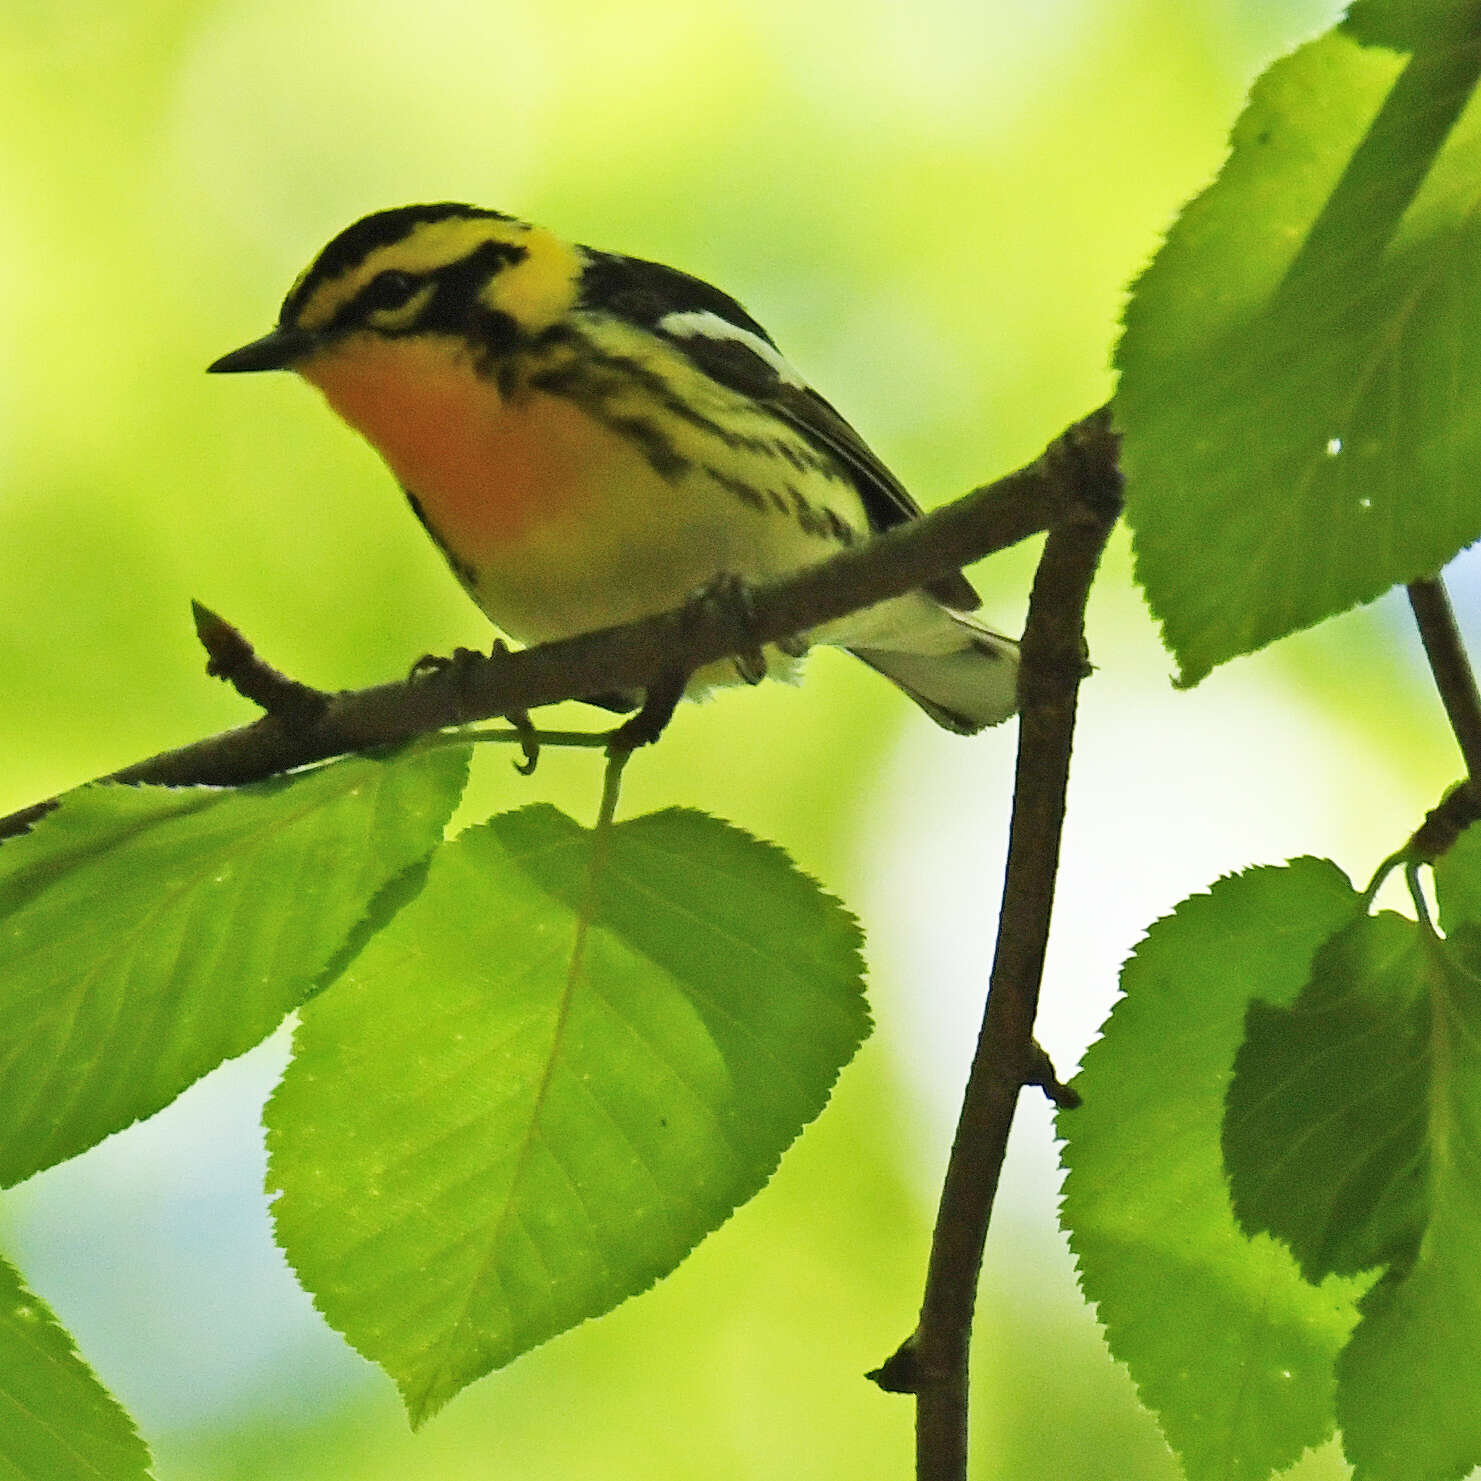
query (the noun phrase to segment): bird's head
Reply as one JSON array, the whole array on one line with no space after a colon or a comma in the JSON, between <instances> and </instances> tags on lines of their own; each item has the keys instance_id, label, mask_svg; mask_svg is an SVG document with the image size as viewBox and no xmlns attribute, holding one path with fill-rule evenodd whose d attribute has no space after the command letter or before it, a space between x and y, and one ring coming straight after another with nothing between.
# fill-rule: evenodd
<instances>
[{"instance_id":1,"label":"bird's head","mask_svg":"<svg viewBox=\"0 0 1481 1481\"><path fill-rule=\"evenodd\" d=\"M268 334L218 359L209 368L213 373L293 369L316 381L323 362L396 358L396 346L425 347L431 340L456 350L466 347L476 363L496 358L557 321L576 300L581 269L580 253L549 232L500 213L455 202L383 210L361 219L332 239L297 280L283 302L277 325Z\"/></svg>"}]
</instances>

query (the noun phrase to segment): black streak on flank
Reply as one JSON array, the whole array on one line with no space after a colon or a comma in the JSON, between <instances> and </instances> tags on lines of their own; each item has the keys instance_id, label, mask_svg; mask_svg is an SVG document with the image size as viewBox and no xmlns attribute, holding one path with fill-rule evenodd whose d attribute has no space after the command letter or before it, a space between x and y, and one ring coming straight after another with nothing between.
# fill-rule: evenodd
<instances>
[{"instance_id":1,"label":"black streak on flank","mask_svg":"<svg viewBox=\"0 0 1481 1481\"><path fill-rule=\"evenodd\" d=\"M789 483L786 487L786 492L792 502L797 520L804 533L811 536L839 539L838 529L841 523L831 510L820 509L810 504L802 493L796 486Z\"/></svg>"},{"instance_id":2,"label":"black streak on flank","mask_svg":"<svg viewBox=\"0 0 1481 1481\"><path fill-rule=\"evenodd\" d=\"M733 495L750 507L757 510L766 510L766 501L763 492L745 481L726 474L711 465L706 464L703 469L704 474L720 487ZM779 505L783 512L790 512L784 501ZM773 492L773 499L777 497Z\"/></svg>"},{"instance_id":3,"label":"black streak on flank","mask_svg":"<svg viewBox=\"0 0 1481 1481\"><path fill-rule=\"evenodd\" d=\"M409 490L403 490L413 514L441 553L457 578L470 591L477 587L478 573L475 568L454 553L428 519L419 499Z\"/></svg>"},{"instance_id":4,"label":"black streak on flank","mask_svg":"<svg viewBox=\"0 0 1481 1481\"><path fill-rule=\"evenodd\" d=\"M633 357L600 351L588 345L582 356L582 370L569 377L575 383L577 373L588 380L592 369L607 373L613 385L636 385L659 403L663 410L721 442L730 449L782 458L798 473L822 473L834 481L847 481L835 456L816 451L800 438L777 437L735 430L717 421L675 393L663 376Z\"/></svg>"},{"instance_id":5,"label":"black streak on flank","mask_svg":"<svg viewBox=\"0 0 1481 1481\"><path fill-rule=\"evenodd\" d=\"M845 546L854 544L854 530L830 507L824 507L822 512L833 537Z\"/></svg>"},{"instance_id":6,"label":"black streak on flank","mask_svg":"<svg viewBox=\"0 0 1481 1481\"><path fill-rule=\"evenodd\" d=\"M608 409L607 401L625 388L622 370L632 369L631 379L641 384L649 373L635 361L622 360L613 375L614 364L603 358L585 357L579 360L542 370L530 376L529 385L533 388L572 400L591 416L632 443L656 472L671 483L691 469L691 461L678 451L673 441L652 421L643 416L618 414ZM564 337L557 339L546 336L541 343L565 343ZM593 375L594 368L608 373L602 376Z\"/></svg>"},{"instance_id":7,"label":"black streak on flank","mask_svg":"<svg viewBox=\"0 0 1481 1481\"><path fill-rule=\"evenodd\" d=\"M673 444L653 423L639 416L605 416L599 406L591 411L601 421L634 444L655 472L668 481L673 481L687 471L691 465L688 459L678 453Z\"/></svg>"}]
</instances>

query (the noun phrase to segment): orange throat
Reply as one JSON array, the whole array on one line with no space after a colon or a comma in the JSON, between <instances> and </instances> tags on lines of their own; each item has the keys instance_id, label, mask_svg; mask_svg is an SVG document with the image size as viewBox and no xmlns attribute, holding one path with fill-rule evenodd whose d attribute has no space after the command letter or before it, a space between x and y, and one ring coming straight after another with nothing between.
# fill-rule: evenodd
<instances>
[{"instance_id":1,"label":"orange throat","mask_svg":"<svg viewBox=\"0 0 1481 1481\"><path fill-rule=\"evenodd\" d=\"M611 454L612 433L568 402L541 392L522 392L506 400L493 380L479 376L459 340L419 336L396 339L359 335L319 355L300 368L302 375L322 391L332 408L378 450L404 489L414 496L439 538L459 557L473 563L510 546L536 526L568 513L600 491L602 465Z\"/></svg>"}]
</instances>

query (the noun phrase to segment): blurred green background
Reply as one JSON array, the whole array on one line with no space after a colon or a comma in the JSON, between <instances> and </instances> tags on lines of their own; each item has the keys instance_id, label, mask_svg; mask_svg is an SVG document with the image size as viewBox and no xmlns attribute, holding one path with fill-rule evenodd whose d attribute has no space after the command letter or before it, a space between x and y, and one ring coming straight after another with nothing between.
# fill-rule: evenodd
<instances>
[{"instance_id":1,"label":"blurred green background","mask_svg":"<svg viewBox=\"0 0 1481 1481\"><path fill-rule=\"evenodd\" d=\"M619 8L589 0L7 0L0 22L0 241L9 320L0 355L0 812L250 716L202 671L186 607L197 596L242 626L269 660L322 687L396 677L418 655L488 638L372 455L290 378L207 379L204 364L267 328L292 277L328 236L366 210L418 200L465 199L518 213L578 239L683 265L737 294L929 506L1017 464L1111 391L1107 365L1122 295L1180 202L1214 171L1245 87L1267 60L1332 20L1333 0L865 0L631 0ZM910 1405L863 1382L912 1324L933 1204L988 962L1011 772L1012 729L967 742L940 733L860 665L823 653L801 689L768 686L685 709L662 746L629 769L626 808L696 804L779 841L861 914L870 933L876 1034L769 1187L656 1290L483 1381L412 1438L388 1383L323 1327L270 1244L255 1113L282 1060L282 1041L225 1068L159 1117L9 1195L0 1237L146 1431L162 1479L791 1478L801 1481L909 1475ZM1092 604L1095 679L1086 694L1042 1037L1067 1074L1111 1002L1118 963L1152 917L1223 872L1300 852L1328 853L1361 878L1404 837L1457 769L1399 609L1383 603L1175 693L1119 538ZM1010 1479L1174 1477L1176 1467L1080 1302L1054 1218L1056 1172L1047 1113L1026 1099L988 1256L978 1328L975 1431L982 1473ZM546 797L588 819L599 793L593 758L549 755L531 782L484 756L467 816ZM976 572L993 620L1020 624L1034 551L1018 551ZM1297 1468L1303 1479L1342 1473L1331 1448Z\"/></svg>"}]
</instances>

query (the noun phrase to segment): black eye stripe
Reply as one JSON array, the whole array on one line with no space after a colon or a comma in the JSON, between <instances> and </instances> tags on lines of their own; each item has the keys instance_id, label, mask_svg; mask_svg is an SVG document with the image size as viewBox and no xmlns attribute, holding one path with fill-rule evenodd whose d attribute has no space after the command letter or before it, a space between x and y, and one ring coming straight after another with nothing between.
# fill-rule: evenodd
<instances>
[{"instance_id":1,"label":"black eye stripe","mask_svg":"<svg viewBox=\"0 0 1481 1481\"><path fill-rule=\"evenodd\" d=\"M475 316L476 297L486 281L504 268L516 265L528 258L528 249L517 243L488 240L462 258L434 270L418 274L390 267L376 274L335 314L331 329L347 329L367 323L374 327L374 316L403 308L431 285L435 290L416 313L414 321L381 332L403 334L431 330L458 332L466 329Z\"/></svg>"},{"instance_id":2,"label":"black eye stripe","mask_svg":"<svg viewBox=\"0 0 1481 1481\"><path fill-rule=\"evenodd\" d=\"M404 271L393 269L378 273L357 296L357 307L362 311L378 311L393 310L404 306L416 293L424 280Z\"/></svg>"}]
</instances>

